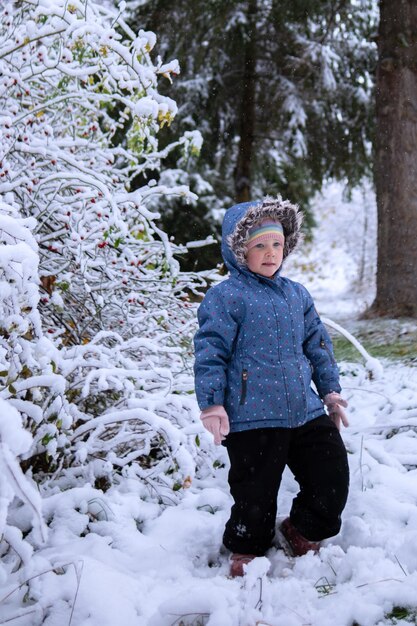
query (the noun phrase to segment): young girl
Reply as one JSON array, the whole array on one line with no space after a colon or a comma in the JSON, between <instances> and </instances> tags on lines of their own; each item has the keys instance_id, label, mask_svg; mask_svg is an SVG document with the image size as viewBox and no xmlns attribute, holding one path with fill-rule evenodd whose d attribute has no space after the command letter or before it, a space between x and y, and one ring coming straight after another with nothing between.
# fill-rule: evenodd
<instances>
[{"instance_id":1,"label":"young girl","mask_svg":"<svg viewBox=\"0 0 417 626\"><path fill-rule=\"evenodd\" d=\"M262 201L235 205L226 212L223 224L222 255L230 274L229 278L209 289L198 311L199 329L195 337L195 376L197 397L204 427L212 433L216 444L225 443L230 460L229 483L234 502L222 541L231 552L231 576L242 576L244 565L270 548L274 537L277 511L277 496L284 467L288 465L300 487L288 517L279 528L295 556L312 550L318 551L321 540L339 533L342 514L347 498L349 477L346 451L339 433L340 424L349 425L343 409L348 404L340 395L339 375L330 338L315 309L311 296L303 286L279 275L283 260L293 251L300 240L301 212L288 201L267 197Z\"/></svg>"}]
</instances>

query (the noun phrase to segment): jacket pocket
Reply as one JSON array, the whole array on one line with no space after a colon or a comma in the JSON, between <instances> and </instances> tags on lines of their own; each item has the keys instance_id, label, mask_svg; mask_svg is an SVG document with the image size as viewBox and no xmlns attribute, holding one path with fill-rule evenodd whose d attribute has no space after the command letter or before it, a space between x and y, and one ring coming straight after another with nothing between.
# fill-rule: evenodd
<instances>
[{"instance_id":1,"label":"jacket pocket","mask_svg":"<svg viewBox=\"0 0 417 626\"><path fill-rule=\"evenodd\" d=\"M247 387L248 373L247 369L243 369L242 371L241 382L241 390L240 405L244 404L246 400L247 391Z\"/></svg>"}]
</instances>

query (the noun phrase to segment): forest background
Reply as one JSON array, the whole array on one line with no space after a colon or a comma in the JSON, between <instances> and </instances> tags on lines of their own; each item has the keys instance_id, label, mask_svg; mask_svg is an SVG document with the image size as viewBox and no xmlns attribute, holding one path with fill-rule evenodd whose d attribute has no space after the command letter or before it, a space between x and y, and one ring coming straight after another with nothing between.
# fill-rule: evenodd
<instances>
[{"instance_id":1,"label":"forest background","mask_svg":"<svg viewBox=\"0 0 417 626\"><path fill-rule=\"evenodd\" d=\"M211 475L222 462L198 424L191 374L195 309L207 286L221 277L218 241L223 210L234 202L279 193L300 204L308 215L307 234L316 226L308 205L329 180L343 181L347 193L374 180L378 209L378 258L375 302L363 315L415 316L417 311L416 186L417 10L411 0L278 1L267 0L187 2L122 2L117 7L81 0L24 0L2 3L0 42L0 189L1 199L0 296L1 318L0 351L0 468L0 579L7 591L0 599L1 610L47 618L52 611L35 590L41 568L35 557L45 545L59 513L58 493L73 499L73 510L81 510L75 491L87 483L102 494L126 490L144 505L138 518L180 502L193 479ZM90 533L88 524L104 507L91 499L81 505L88 522L79 533Z\"/></svg>"}]
</instances>

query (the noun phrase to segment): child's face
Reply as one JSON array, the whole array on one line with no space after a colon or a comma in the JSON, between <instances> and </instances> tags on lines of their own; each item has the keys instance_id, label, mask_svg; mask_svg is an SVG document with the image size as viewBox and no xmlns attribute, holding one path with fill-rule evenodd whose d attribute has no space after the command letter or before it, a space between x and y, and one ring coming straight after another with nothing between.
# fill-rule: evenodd
<instances>
[{"instance_id":1,"label":"child's face","mask_svg":"<svg viewBox=\"0 0 417 626\"><path fill-rule=\"evenodd\" d=\"M273 276L280 267L283 259L283 244L280 240L272 239L256 245L249 250L246 254L246 260L248 268L253 272L269 278Z\"/></svg>"}]
</instances>

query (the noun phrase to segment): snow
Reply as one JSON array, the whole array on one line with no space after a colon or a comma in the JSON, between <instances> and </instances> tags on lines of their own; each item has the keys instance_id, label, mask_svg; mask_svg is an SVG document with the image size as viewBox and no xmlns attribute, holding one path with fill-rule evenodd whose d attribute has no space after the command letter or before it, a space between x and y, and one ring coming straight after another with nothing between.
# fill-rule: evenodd
<instances>
[{"instance_id":1,"label":"snow","mask_svg":"<svg viewBox=\"0 0 417 626\"><path fill-rule=\"evenodd\" d=\"M2 417L0 423L0 440L3 445L7 445L10 450L16 454L21 454L28 451L32 442L32 438L29 432L23 429L20 413L7 402L1 399L0 400L0 411Z\"/></svg>"},{"instance_id":2,"label":"snow","mask_svg":"<svg viewBox=\"0 0 417 626\"><path fill-rule=\"evenodd\" d=\"M313 295L319 312L323 315L340 319L354 317L371 305L375 294L376 244L377 231L376 208L374 193L369 183L364 183L362 187L353 190L351 201L344 197L342 185L330 182L316 198L313 205L313 213L317 226L317 233L312 242L306 243L301 251L289 258L284 268L284 274L303 283Z\"/></svg>"},{"instance_id":3,"label":"snow","mask_svg":"<svg viewBox=\"0 0 417 626\"><path fill-rule=\"evenodd\" d=\"M389 616L395 607L408 608L415 624L417 576L417 367L402 361L369 362L365 354L363 363L341 363L344 395L349 402L350 427L342 432L349 455L351 478L350 493L339 536L326 541L318 556L311 553L292 562L275 550L249 564L244 579L228 579L228 556L221 551L222 532L232 504L227 485L227 455L222 447L215 448L197 421L170 439L180 447L184 436L200 436L202 446L218 462L191 480L177 504L161 508L148 494L135 474L104 492L87 484L50 490L45 485L37 488L25 477L18 475L24 503L11 509L6 542L24 549L22 570L9 575L0 567L0 624L10 620L17 625L79 626L172 626L176 625L243 626L333 626L409 624L405 619L392 620ZM375 231L375 212L370 189L366 191L368 226L364 229L363 191L355 191L352 202L342 200L340 186L331 185L314 206L319 227L315 238L286 266L286 274L304 281L316 297L318 310L342 323L372 301L374 289L372 245L364 246L363 233L372 241ZM18 452L29 446L30 435L22 430L19 413L2 399L0 430L1 445ZM291 473L285 471L279 497L279 514L282 519L288 512L297 487ZM33 521L38 530L46 530L31 514L28 499L48 525L48 537L32 538L33 554L28 543L22 543L16 525L31 538ZM149 414L138 404L123 412L127 419L133 413ZM0 502L7 496L7 472L3 472ZM182 463L192 471L192 459L184 448ZM364 254L366 258L366 272L358 279ZM167 404L164 390L154 401ZM199 414L194 400L190 399L194 418ZM174 426L160 418L161 425L174 431Z\"/></svg>"},{"instance_id":4,"label":"snow","mask_svg":"<svg viewBox=\"0 0 417 626\"><path fill-rule=\"evenodd\" d=\"M321 315L321 319L323 323L339 332L340 334L348 339L365 359L365 366L369 374L373 378L378 378L382 376L383 372L383 368L380 361L369 354L363 346L354 336L341 326L335 322Z\"/></svg>"},{"instance_id":5,"label":"snow","mask_svg":"<svg viewBox=\"0 0 417 626\"><path fill-rule=\"evenodd\" d=\"M27 503L28 508L32 510L35 541L46 542L47 530L42 515L42 504L40 495L35 487L23 473L16 459L16 455L28 452L32 442L32 436L23 428L21 416L17 410L6 401L0 399L0 495L0 527L4 529L4 522L6 518L8 505L13 499L16 493L23 502Z\"/></svg>"}]
</instances>

